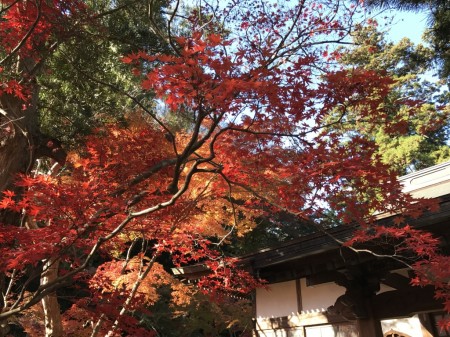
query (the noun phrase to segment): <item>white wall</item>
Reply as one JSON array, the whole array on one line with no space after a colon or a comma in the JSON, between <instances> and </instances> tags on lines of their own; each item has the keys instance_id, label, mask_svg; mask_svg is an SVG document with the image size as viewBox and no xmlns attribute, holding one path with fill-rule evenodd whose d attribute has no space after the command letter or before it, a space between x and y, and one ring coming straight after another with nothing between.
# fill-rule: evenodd
<instances>
[{"instance_id":1,"label":"white wall","mask_svg":"<svg viewBox=\"0 0 450 337\"><path fill-rule=\"evenodd\" d=\"M413 337L420 337L424 336L422 330L422 326L419 318L416 314L415 316L405 318L389 319L381 321L382 330L383 334L384 334L392 330L402 333L406 334Z\"/></svg>"},{"instance_id":2,"label":"white wall","mask_svg":"<svg viewBox=\"0 0 450 337\"><path fill-rule=\"evenodd\" d=\"M302 278L300 281L301 287L302 307L302 311L306 313L312 312L316 312L325 311L329 306L334 305L337 298L345 293L345 288L338 285L334 283L326 283L308 287L306 284L306 279Z\"/></svg>"},{"instance_id":3,"label":"white wall","mask_svg":"<svg viewBox=\"0 0 450 337\"><path fill-rule=\"evenodd\" d=\"M286 282L276 283L268 285L268 289L260 288L256 290L256 317L278 317L287 316L298 312L298 306L296 286L295 281L290 281Z\"/></svg>"},{"instance_id":4,"label":"white wall","mask_svg":"<svg viewBox=\"0 0 450 337\"><path fill-rule=\"evenodd\" d=\"M267 289L261 288L256 290L256 317L279 317L292 315L299 311L298 305L296 285L295 281L290 281L267 285ZM337 298L345 293L345 288L332 283L326 283L310 287L306 287L306 279L300 279L302 313L312 313L325 311L329 306L334 305Z\"/></svg>"}]
</instances>

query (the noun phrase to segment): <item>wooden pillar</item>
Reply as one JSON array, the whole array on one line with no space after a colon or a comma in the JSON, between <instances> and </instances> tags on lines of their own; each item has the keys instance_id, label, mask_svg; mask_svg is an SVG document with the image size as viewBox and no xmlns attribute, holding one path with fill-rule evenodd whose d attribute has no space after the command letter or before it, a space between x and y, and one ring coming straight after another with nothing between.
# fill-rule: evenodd
<instances>
[{"instance_id":1,"label":"wooden pillar","mask_svg":"<svg viewBox=\"0 0 450 337\"><path fill-rule=\"evenodd\" d=\"M376 318L373 312L372 307L372 302L369 298L364 301L364 304L368 314L367 318L357 320L357 324L360 337L383 337L382 329L380 320Z\"/></svg>"},{"instance_id":2,"label":"wooden pillar","mask_svg":"<svg viewBox=\"0 0 450 337\"><path fill-rule=\"evenodd\" d=\"M364 319L362 320L358 320L358 324L357 325L360 337L383 337L381 326L380 322L378 320L368 319Z\"/></svg>"}]
</instances>

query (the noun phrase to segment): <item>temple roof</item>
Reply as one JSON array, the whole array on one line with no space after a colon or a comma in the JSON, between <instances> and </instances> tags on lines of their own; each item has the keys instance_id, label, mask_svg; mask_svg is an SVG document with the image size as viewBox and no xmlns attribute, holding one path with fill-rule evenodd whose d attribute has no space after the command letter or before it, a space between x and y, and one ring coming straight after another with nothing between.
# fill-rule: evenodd
<instances>
[{"instance_id":1,"label":"temple roof","mask_svg":"<svg viewBox=\"0 0 450 337\"><path fill-rule=\"evenodd\" d=\"M399 267L395 262L377 259L370 253L356 253L338 243L346 241L351 238L356 226L339 226L327 230L303 236L293 240L239 257L239 264L248 269L258 276L271 282L278 282L316 275L325 275L323 281L327 282L327 277L331 277L334 272L365 263L367 268L389 270ZM450 219L450 161L400 177L400 181L403 185L403 191L411 194L415 197L434 198L438 200L440 206L437 212L425 212L419 219L411 219L407 222L416 228L429 230L440 238L443 243L443 249L447 249L450 244L450 227L448 223ZM202 265L194 265L172 269L173 273L187 279L195 279L207 273L206 267ZM388 214L378 214L379 221L388 223L396 215Z\"/></svg>"}]
</instances>

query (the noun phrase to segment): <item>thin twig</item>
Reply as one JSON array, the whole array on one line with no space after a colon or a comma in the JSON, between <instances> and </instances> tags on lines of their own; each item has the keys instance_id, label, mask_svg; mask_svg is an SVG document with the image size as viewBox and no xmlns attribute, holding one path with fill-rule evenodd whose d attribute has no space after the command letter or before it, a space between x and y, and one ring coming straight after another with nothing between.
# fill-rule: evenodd
<instances>
[{"instance_id":1,"label":"thin twig","mask_svg":"<svg viewBox=\"0 0 450 337\"><path fill-rule=\"evenodd\" d=\"M101 325L103 322L105 315L103 314L101 314L98 320L94 326L93 325L93 330L90 336L91 337L96 337L100 330Z\"/></svg>"},{"instance_id":2,"label":"thin twig","mask_svg":"<svg viewBox=\"0 0 450 337\"><path fill-rule=\"evenodd\" d=\"M128 297L124 303L122 308L111 329L106 336L113 336L115 331L116 331L120 322L121 317L126 313L140 286L152 269L157 257L159 256L158 252L155 252L152 257L147 266L143 270L143 264L144 258L141 259L141 264L138 276Z\"/></svg>"}]
</instances>

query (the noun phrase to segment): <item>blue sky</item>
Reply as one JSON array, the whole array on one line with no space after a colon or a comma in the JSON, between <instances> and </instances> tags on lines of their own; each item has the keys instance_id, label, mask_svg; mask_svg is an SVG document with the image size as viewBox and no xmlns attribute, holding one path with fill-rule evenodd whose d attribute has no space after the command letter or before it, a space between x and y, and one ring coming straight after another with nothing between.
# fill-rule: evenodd
<instances>
[{"instance_id":1,"label":"blue sky","mask_svg":"<svg viewBox=\"0 0 450 337\"><path fill-rule=\"evenodd\" d=\"M388 38L394 42L398 41L404 37L407 37L412 40L416 44L421 42L421 38L423 33L427 26L427 13L416 13L404 11L397 11L386 15L393 15L393 25L389 28Z\"/></svg>"}]
</instances>

